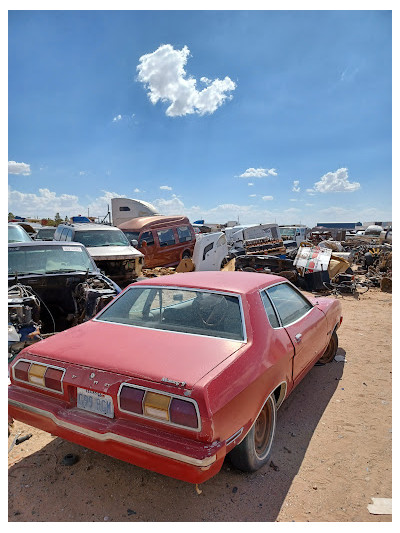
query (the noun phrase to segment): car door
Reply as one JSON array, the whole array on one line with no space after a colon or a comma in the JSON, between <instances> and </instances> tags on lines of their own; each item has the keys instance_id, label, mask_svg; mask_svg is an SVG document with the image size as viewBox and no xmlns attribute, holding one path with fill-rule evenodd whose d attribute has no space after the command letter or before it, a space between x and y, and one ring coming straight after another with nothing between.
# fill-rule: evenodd
<instances>
[{"instance_id":1,"label":"car door","mask_svg":"<svg viewBox=\"0 0 400 533\"><path fill-rule=\"evenodd\" d=\"M287 332L293 344L295 351L293 363L293 377L295 384L302 378L307 370L324 352L328 342L328 326L326 318L324 314L319 308L315 306L291 284L285 282L273 286L267 289L267 293L271 300L277 312L282 326Z\"/></svg>"}]
</instances>

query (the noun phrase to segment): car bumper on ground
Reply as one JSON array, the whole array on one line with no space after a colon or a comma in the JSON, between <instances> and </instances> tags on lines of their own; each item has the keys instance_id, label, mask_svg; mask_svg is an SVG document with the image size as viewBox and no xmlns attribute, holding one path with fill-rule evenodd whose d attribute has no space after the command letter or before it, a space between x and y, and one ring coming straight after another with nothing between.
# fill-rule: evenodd
<instances>
[{"instance_id":1,"label":"car bumper on ground","mask_svg":"<svg viewBox=\"0 0 400 533\"><path fill-rule=\"evenodd\" d=\"M216 474L220 469L225 458L226 448L224 443L217 442L212 444L205 443L175 435L122 419L110 419L75 408L70 408L65 402L52 398L46 398L42 394L24 390L19 387L9 385L9 415L13 418L67 440L99 452L150 470L191 483L202 483Z\"/></svg>"}]
</instances>

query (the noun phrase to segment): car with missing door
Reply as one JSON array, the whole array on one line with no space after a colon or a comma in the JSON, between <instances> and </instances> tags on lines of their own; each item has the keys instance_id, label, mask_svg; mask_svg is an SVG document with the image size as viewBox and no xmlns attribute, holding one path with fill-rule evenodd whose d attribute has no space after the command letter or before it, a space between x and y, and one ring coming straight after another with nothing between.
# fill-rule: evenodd
<instances>
[{"instance_id":1,"label":"car with missing door","mask_svg":"<svg viewBox=\"0 0 400 533\"><path fill-rule=\"evenodd\" d=\"M9 412L11 417L92 449L148 469L192 483L203 482L218 473L227 453L236 467L244 471L255 471L267 463L273 443L279 406L317 362L326 363L333 359L338 345L337 330L342 321L340 301L329 298L308 298L283 277L243 272L193 272L143 280L128 287L91 320L33 345L22 351L10 365Z\"/></svg>"}]
</instances>

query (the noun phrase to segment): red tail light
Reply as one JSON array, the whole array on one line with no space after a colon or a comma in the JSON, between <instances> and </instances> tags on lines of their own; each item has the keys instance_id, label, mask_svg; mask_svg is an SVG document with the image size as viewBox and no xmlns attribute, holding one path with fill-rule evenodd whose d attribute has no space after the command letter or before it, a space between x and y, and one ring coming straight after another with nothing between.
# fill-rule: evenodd
<instances>
[{"instance_id":1,"label":"red tail light","mask_svg":"<svg viewBox=\"0 0 400 533\"><path fill-rule=\"evenodd\" d=\"M195 428L197 428L198 424L197 415L195 407L193 403L175 398L173 398L171 402L169 410L170 412L170 419L173 423L184 426Z\"/></svg>"},{"instance_id":2,"label":"red tail light","mask_svg":"<svg viewBox=\"0 0 400 533\"><path fill-rule=\"evenodd\" d=\"M47 388L61 392L62 390L62 383L63 371L55 368L48 367L45 373L44 379L45 381L45 385Z\"/></svg>"},{"instance_id":3,"label":"red tail light","mask_svg":"<svg viewBox=\"0 0 400 533\"><path fill-rule=\"evenodd\" d=\"M143 414L143 410L142 403L145 392L145 390L141 389L134 388L126 386L123 386L120 392L120 408L123 410L138 414Z\"/></svg>"},{"instance_id":4,"label":"red tail light","mask_svg":"<svg viewBox=\"0 0 400 533\"><path fill-rule=\"evenodd\" d=\"M24 381L28 381L29 380L28 373L31 363L27 361L19 361L14 367L14 373L15 379L16 379Z\"/></svg>"},{"instance_id":5,"label":"red tail light","mask_svg":"<svg viewBox=\"0 0 400 533\"><path fill-rule=\"evenodd\" d=\"M123 383L118 394L119 409L124 412L131 413L150 420L156 420L163 423L199 430L200 426L197 405L194 400L180 398L174 395L146 388Z\"/></svg>"}]
</instances>

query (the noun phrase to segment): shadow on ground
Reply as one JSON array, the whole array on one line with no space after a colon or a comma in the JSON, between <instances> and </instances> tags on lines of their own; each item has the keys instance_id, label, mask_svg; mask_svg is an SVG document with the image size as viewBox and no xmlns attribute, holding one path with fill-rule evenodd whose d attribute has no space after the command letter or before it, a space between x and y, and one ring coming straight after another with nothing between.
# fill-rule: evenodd
<instances>
[{"instance_id":1,"label":"shadow on ground","mask_svg":"<svg viewBox=\"0 0 400 533\"><path fill-rule=\"evenodd\" d=\"M294 478L298 472L315 429L319 422L338 385L343 372L343 363L334 362L325 366L314 367L284 403L278 413L278 425L271 458L272 462L255 473L247 474L235 470L227 459L218 475L200 486L201 494L196 493L195 486L145 470L57 438L37 452L20 461L9 469L9 521L213 521L275 521ZM61 461L67 453L79 454L79 460L74 466L62 466ZM345 350L339 349L338 354L345 355Z\"/></svg>"}]
</instances>

